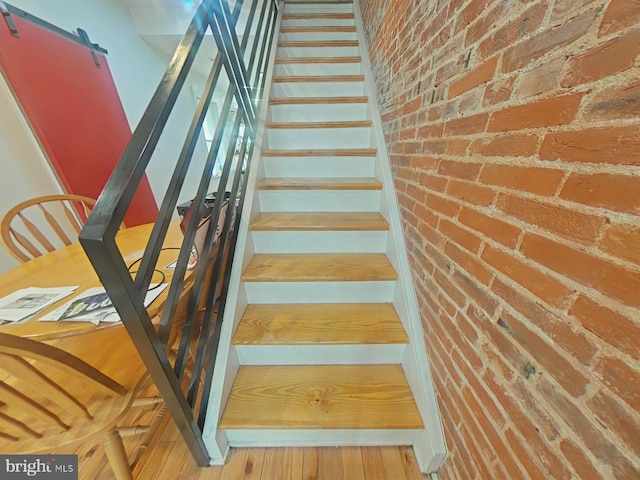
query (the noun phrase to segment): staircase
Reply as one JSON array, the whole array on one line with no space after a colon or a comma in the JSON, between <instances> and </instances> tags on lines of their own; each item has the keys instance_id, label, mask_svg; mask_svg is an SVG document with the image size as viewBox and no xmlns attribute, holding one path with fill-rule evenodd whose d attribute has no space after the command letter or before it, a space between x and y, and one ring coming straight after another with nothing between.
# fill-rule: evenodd
<instances>
[{"instance_id":1,"label":"staircase","mask_svg":"<svg viewBox=\"0 0 640 480\"><path fill-rule=\"evenodd\" d=\"M213 379L219 390L209 407L219 409L220 423L209 430L223 456L227 446L384 445L413 445L422 471L435 471L444 457L444 445L423 340L400 230L399 214L379 122L379 115L364 77L369 65L363 62L353 3L337 0L295 1L285 3L261 145L260 156L248 181L255 194L244 207L248 225L241 226L231 283L237 282L237 292L227 297L237 308L227 308L218 359L224 358Z\"/></svg>"}]
</instances>

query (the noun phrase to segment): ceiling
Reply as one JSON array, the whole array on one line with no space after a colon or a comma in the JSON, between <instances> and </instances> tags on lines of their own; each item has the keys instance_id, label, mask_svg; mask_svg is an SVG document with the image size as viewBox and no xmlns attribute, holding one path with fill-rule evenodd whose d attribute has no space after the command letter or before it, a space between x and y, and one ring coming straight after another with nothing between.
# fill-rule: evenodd
<instances>
[{"instance_id":1,"label":"ceiling","mask_svg":"<svg viewBox=\"0 0 640 480\"><path fill-rule=\"evenodd\" d=\"M172 57L182 37L186 31L201 0L121 0L128 8L137 34L150 45L152 49L168 63ZM199 48L193 69L206 78L208 74L213 60L218 52L210 31ZM243 31L242 20L236 29L239 31ZM235 0L228 1L230 8L235 4Z\"/></svg>"},{"instance_id":2,"label":"ceiling","mask_svg":"<svg viewBox=\"0 0 640 480\"><path fill-rule=\"evenodd\" d=\"M119 0L128 7L136 32L156 53L168 64L194 15L200 0ZM211 64L210 58L215 57L216 49L213 40L203 42L193 68L206 78Z\"/></svg>"},{"instance_id":3,"label":"ceiling","mask_svg":"<svg viewBox=\"0 0 640 480\"><path fill-rule=\"evenodd\" d=\"M182 7L189 10L193 10L199 4L199 0L120 0L124 3L130 6L135 7L157 7L161 8L166 7Z\"/></svg>"}]
</instances>

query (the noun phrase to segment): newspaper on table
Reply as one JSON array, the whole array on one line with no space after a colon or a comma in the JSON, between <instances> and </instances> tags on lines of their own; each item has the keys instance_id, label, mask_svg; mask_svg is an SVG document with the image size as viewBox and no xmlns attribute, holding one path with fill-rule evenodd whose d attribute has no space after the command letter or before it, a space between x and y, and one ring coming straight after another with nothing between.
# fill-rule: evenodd
<instances>
[{"instance_id":1,"label":"newspaper on table","mask_svg":"<svg viewBox=\"0 0 640 480\"><path fill-rule=\"evenodd\" d=\"M102 322L115 323L121 320L107 293L103 287L94 287L81 292L78 296L67 302L63 305L42 316L39 321L63 321L90 322L96 325ZM162 292L166 288L168 284L151 284L145 298L144 303L145 307L151 304Z\"/></svg>"},{"instance_id":2,"label":"newspaper on table","mask_svg":"<svg viewBox=\"0 0 640 480\"><path fill-rule=\"evenodd\" d=\"M30 287L18 290L0 299L0 322L18 322L29 318L73 293L79 287L75 286L70 286L66 287L56 287L48 288Z\"/></svg>"}]
</instances>

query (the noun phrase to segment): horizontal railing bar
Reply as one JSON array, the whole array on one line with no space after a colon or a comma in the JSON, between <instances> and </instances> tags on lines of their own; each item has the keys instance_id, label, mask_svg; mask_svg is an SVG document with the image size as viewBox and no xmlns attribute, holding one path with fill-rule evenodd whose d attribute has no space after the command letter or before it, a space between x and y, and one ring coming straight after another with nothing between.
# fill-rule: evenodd
<instances>
[{"instance_id":1,"label":"horizontal railing bar","mask_svg":"<svg viewBox=\"0 0 640 480\"><path fill-rule=\"evenodd\" d=\"M257 73L263 70L264 66L270 57L273 41L275 34L275 28L277 21L277 9L272 8L270 22L271 34L267 37L266 30L259 57L260 59L257 69ZM258 77L256 78L257 82L254 86L254 95L256 95L264 90L264 86L267 78L263 75L262 78ZM261 102L264 99L260 99Z\"/></svg>"},{"instance_id":2,"label":"horizontal railing bar","mask_svg":"<svg viewBox=\"0 0 640 480\"><path fill-rule=\"evenodd\" d=\"M204 88L204 93L200 99L171 178L158 215L159 221L154 225L136 277L136 285L142 292L146 292L150 284L172 216L173 210L176 206L180 192L180 187L184 181L204 123L222 68L222 56L219 51L215 58ZM165 344L167 340L172 321L167 324L160 326L160 339ZM237 18L241 12L242 2L237 2L232 14Z\"/></svg>"},{"instance_id":3,"label":"horizontal railing bar","mask_svg":"<svg viewBox=\"0 0 640 480\"><path fill-rule=\"evenodd\" d=\"M202 290L205 278L203 273L201 274L198 270L188 305L186 321L183 329L176 361L174 365L174 370L180 378L183 375L188 355L188 348L193 331L194 323L202 295ZM227 145L227 153L223 169L211 214L212 221L218 218L220 213L221 207L225 199L225 189L235 150L235 144L233 140ZM246 49L252 24L255 14L257 4L254 2L251 7L246 23L244 35L240 47L243 52ZM231 137L233 139L237 138L239 129L239 123L241 115L237 114L236 119L237 128L235 125ZM208 258L209 246L209 235L206 236L204 252L208 252L206 258ZM215 226L211 223L208 230L215 232L217 225ZM231 89L233 85L230 85L226 96L232 95ZM214 283L216 279L216 272L212 276ZM227 216L229 213L229 206L227 206ZM224 100L226 105L227 99ZM223 112L225 108L223 105Z\"/></svg>"},{"instance_id":4,"label":"horizontal railing bar","mask_svg":"<svg viewBox=\"0 0 640 480\"><path fill-rule=\"evenodd\" d=\"M204 340L208 342L207 355L207 364L205 370L205 382L202 388L203 395L200 401L200 409L198 413L198 425L203 428L206 415L206 406L209 400L213 378L214 367L219 345L220 335L226 302L226 297L224 294L220 300L216 322L215 322L213 335L208 339L208 335L202 335L200 341ZM235 247L240 218L238 214L235 227L232 233L233 237L229 253L229 258L233 258L235 251ZM246 186L249 175L245 175L237 208L241 213L246 193ZM231 266L230 262L225 267L225 271L222 286L222 291L227 291L231 273ZM245 171L249 171L254 145L252 137L251 143ZM270 13L274 12L271 32L271 41L274 38L277 12L272 9ZM260 56L264 55L264 42L269 40L267 35L268 29L265 27L263 46ZM259 73L261 69L256 69L255 85L259 84L261 80ZM243 158L244 148L246 144L247 140L243 141L243 149L240 158ZM261 23L264 23L264 16L261 16ZM268 55L270 55L271 48L269 48ZM251 72L251 66L247 69ZM258 92L254 89L254 94ZM258 38L258 32L255 37Z\"/></svg>"},{"instance_id":5,"label":"horizontal railing bar","mask_svg":"<svg viewBox=\"0 0 640 480\"><path fill-rule=\"evenodd\" d=\"M191 337L191 331L194 319L197 312L200 296L202 290L209 261L210 252L213 246L212 242L217 228L217 220L220 214L222 204L224 201L224 189L229 176L230 166L225 162L214 202L212 206L212 210L203 248L198 262L194 284L192 288L189 300L187 314L187 323L183 329L182 333L177 357L174 366L174 370L180 379L183 375L188 355L188 344ZM226 96L222 107L222 111L225 119L225 124L220 131L220 141L222 140L226 126L226 120L229 114L233 100L233 88L231 84L227 90Z\"/></svg>"},{"instance_id":6,"label":"horizontal railing bar","mask_svg":"<svg viewBox=\"0 0 640 480\"><path fill-rule=\"evenodd\" d=\"M256 79L251 76L254 74L253 69L254 64L259 43L261 37L261 33L265 24L264 20L267 9L268 2L264 1L263 4L258 21L258 23L254 37L254 40L250 52L250 56L247 68L248 74L254 80ZM260 72L257 69L256 72ZM251 93L253 96L253 91ZM266 29L265 32L266 35Z\"/></svg>"},{"instance_id":7,"label":"horizontal railing bar","mask_svg":"<svg viewBox=\"0 0 640 480\"><path fill-rule=\"evenodd\" d=\"M199 428L193 418L193 413L182 393L181 388L171 369L164 351L159 345L159 339L144 304L138 301L133 282L115 241L108 239L83 239L82 245L86 252L114 304L148 371L182 435L198 465L204 466L209 464L209 456ZM109 287L119 286L118 290Z\"/></svg>"},{"instance_id":8,"label":"horizontal railing bar","mask_svg":"<svg viewBox=\"0 0 640 480\"><path fill-rule=\"evenodd\" d=\"M132 136L119 162L105 186L103 191L109 195L107 199L97 202L86 223L81 235L86 239L107 237L114 238L122 222L157 144L172 109L177 99L204 36L207 25L208 11L215 0L203 0L176 51L168 68Z\"/></svg>"},{"instance_id":9,"label":"horizontal railing bar","mask_svg":"<svg viewBox=\"0 0 640 480\"><path fill-rule=\"evenodd\" d=\"M206 304L205 316L198 343L197 351L192 370L191 383L187 395L187 400L189 404L194 405L194 400L196 396L202 369L202 359L210 325L210 319L207 318L207 312L212 311L215 305L218 286L218 281L225 255L226 245L226 237L231 219L234 215L237 192L236 190L238 183L236 179L241 175L242 170L240 160L238 165L237 165L222 231L218 243L218 248L211 277L211 283L209 287ZM225 161L225 169L223 173L225 180L220 183L217 195L226 190L227 181L230 174L236 147L235 142L231 142L228 148ZM241 115L238 114L234 123L232 138L237 138L241 122Z\"/></svg>"},{"instance_id":10,"label":"horizontal railing bar","mask_svg":"<svg viewBox=\"0 0 640 480\"><path fill-rule=\"evenodd\" d=\"M192 247L194 243L196 231L202 218L205 197L209 186L215 164L218 151L222 142L233 96L228 94L223 104L211 147L207 156L196 194L192 202L193 207L184 232L184 238L175 268L166 301L166 306L160 320L161 325L168 325L175 314L184 281L188 258L191 254ZM196 276L198 270L207 262L199 260L196 266ZM217 215L212 215L211 223L217 219ZM214 202L214 208L220 199L216 198Z\"/></svg>"},{"instance_id":11,"label":"horizontal railing bar","mask_svg":"<svg viewBox=\"0 0 640 480\"><path fill-rule=\"evenodd\" d=\"M207 343L205 352L206 354L205 379L202 389L202 393L199 410L197 416L197 422L200 428L204 428L208 403L211 392L212 382L216 358L218 350L223 317L226 306L227 295L221 295L220 302L212 335L201 335ZM234 258L237 238L243 205L246 194L248 175L242 175L240 193L238 200L237 210L238 214L235 219L235 223L233 227L230 231L231 239L228 257L230 260ZM240 153L241 160L245 157L246 146L250 143L247 159L246 172L248 172L250 167L254 144L253 140L247 137L244 137ZM225 266L222 287L222 292L227 292L229 287L232 262L228 261ZM212 324L213 309L205 313L208 325ZM238 171L243 170L238 167Z\"/></svg>"},{"instance_id":12,"label":"horizontal railing bar","mask_svg":"<svg viewBox=\"0 0 640 480\"><path fill-rule=\"evenodd\" d=\"M181 290L181 282L172 283L169 290L167 301L168 307L163 313L160 323L161 338L168 339L175 314ZM225 100L210 149L207 164L213 166L210 162L212 153L216 155L222 142L231 105ZM190 218L187 227L183 244L184 251L189 250L193 240L190 229L193 225L196 230L197 224L201 220L200 209L196 210L191 208L192 218L195 212L198 219ZM186 254L181 250L175 269L174 278L177 276L182 279L186 270L186 264L190 250ZM192 204L198 207L204 206L204 197L199 197L204 180L203 176L196 197L192 200ZM220 210L219 201L216 197L211 215L210 226L216 221ZM190 309L187 315L186 327L190 328L195 315L194 311ZM180 376L185 364L177 360L175 366L175 373ZM206 189L212 175L205 166L207 184L203 187ZM204 262L200 262L196 268L196 278L200 278L198 273ZM192 242L185 246L186 241ZM192 290L192 295L198 290ZM193 304L191 299L189 305Z\"/></svg>"},{"instance_id":13,"label":"horizontal railing bar","mask_svg":"<svg viewBox=\"0 0 640 480\"><path fill-rule=\"evenodd\" d=\"M215 363L218 350L223 317L226 306L227 294L222 294L213 333L209 339L207 335L201 335L201 342L203 337L208 342L207 353L207 360L205 370L205 380L202 389L203 394L200 400L200 406L197 418L199 427L203 428L206 417L206 410L211 392ZM243 159L246 145L250 142L245 171L249 171L253 154L254 144L254 138L245 137L242 146L240 158ZM228 258L233 259L235 254L236 241L239 228L240 214L237 214L236 223L231 233L232 237L228 254ZM242 212L245 199L248 179L248 175L244 175L237 208L237 212ZM222 292L227 292L230 280L232 263L228 262L225 266L222 288ZM268 40L272 45L275 34L275 28L277 16L277 11L272 7L269 13L273 13L273 23L270 37ZM258 68L254 80L254 86L261 82L260 70ZM266 27L264 37L267 38L267 30ZM269 47L268 51L270 56L271 47ZM211 323L207 316L207 323ZM264 86L264 74L262 78ZM237 167L240 171L241 166ZM257 94L257 90L253 90Z\"/></svg>"},{"instance_id":14,"label":"horizontal railing bar","mask_svg":"<svg viewBox=\"0 0 640 480\"><path fill-rule=\"evenodd\" d=\"M80 236L80 240L123 321L124 325L197 463L203 467L209 464L209 454L203 439L203 431L231 275L232 260L235 253L241 214L247 193L247 181L254 151L258 105L262 102L258 86L264 89L266 78L260 74L272 52L280 3L269 0L252 0L246 22L242 0L235 1L232 13L227 0L202 0L164 76ZM159 214L146 245L134 279L114 239L147 168L180 94L185 91L186 80L208 28L212 28L213 38L218 51L192 118L159 210ZM229 86L203 167L198 167L199 180L190 212L158 325L154 325L144 304L144 298L166 241L170 223L184 183L193 164L197 143L205 125L223 67L229 79ZM223 147L227 147L221 177L212 205L206 205L210 218L200 259L186 284L187 264L202 215L213 172ZM170 362L167 356L167 343L176 328L174 317L185 300L187 317L178 335L177 356ZM193 337L197 339L187 392L182 391ZM241 14L245 32L239 41L236 26ZM238 107L234 123L228 121L234 99ZM221 232L216 233L223 207L226 211ZM246 50L255 28L249 59L245 62ZM239 137L239 129L244 126L244 134ZM230 198L225 194L230 182ZM258 1L262 7L257 17Z\"/></svg>"},{"instance_id":15,"label":"horizontal railing bar","mask_svg":"<svg viewBox=\"0 0 640 480\"><path fill-rule=\"evenodd\" d=\"M227 54L224 58L224 62L230 82L235 84L237 88L235 92L237 102L239 107L244 111L244 115L248 120L246 127L252 132L255 127L256 117L255 110L247 93L245 86L249 84L246 70L240 60L242 56L239 52L240 51L236 36L231 34L232 30L226 20L226 13L229 7L222 0L218 0L214 4L210 13L212 28L218 33L214 36L217 45L220 50L224 50Z\"/></svg>"}]
</instances>

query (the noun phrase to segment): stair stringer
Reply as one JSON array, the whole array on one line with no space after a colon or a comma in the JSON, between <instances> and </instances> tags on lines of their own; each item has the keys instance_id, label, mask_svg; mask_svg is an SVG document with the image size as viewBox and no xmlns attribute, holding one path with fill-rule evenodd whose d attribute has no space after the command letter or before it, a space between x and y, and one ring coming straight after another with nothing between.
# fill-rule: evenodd
<instances>
[{"instance_id":1,"label":"stair stringer","mask_svg":"<svg viewBox=\"0 0 640 480\"><path fill-rule=\"evenodd\" d=\"M261 161L261 152L266 133L266 127L269 109L269 92L271 92L276 62L278 41L285 1L280 0L278 4L278 13L275 26L275 32L265 75L264 95L258 113L256 133L246 189L246 195L238 227L236 243L226 300L226 306L222 321L219 341L203 433L203 439L209 453L211 465L221 465L225 463L230 447L229 439L223 430L218 429L218 425L235 379L240 366L240 362L235 348L232 344L232 336L248 304L247 296L241 281L242 273L255 253L252 238L249 231L249 221L258 212L257 184L264 176L264 168Z\"/></svg>"},{"instance_id":2,"label":"stair stringer","mask_svg":"<svg viewBox=\"0 0 640 480\"><path fill-rule=\"evenodd\" d=\"M413 447L421 471L427 473L436 472L445 460L447 452L443 429L428 357L424 340L424 333L422 325L401 224L401 218L390 163L383 132L372 68L367 51L367 47L359 0L353 0L357 35L362 52L361 61L365 79L365 94L369 96L370 119L372 120L372 137L378 152L375 175L383 184L381 208L380 212L390 224L390 240L387 244L386 254L398 273L398 277L393 303L411 342L406 350L402 364L416 403L426 428L419 434Z\"/></svg>"}]
</instances>

